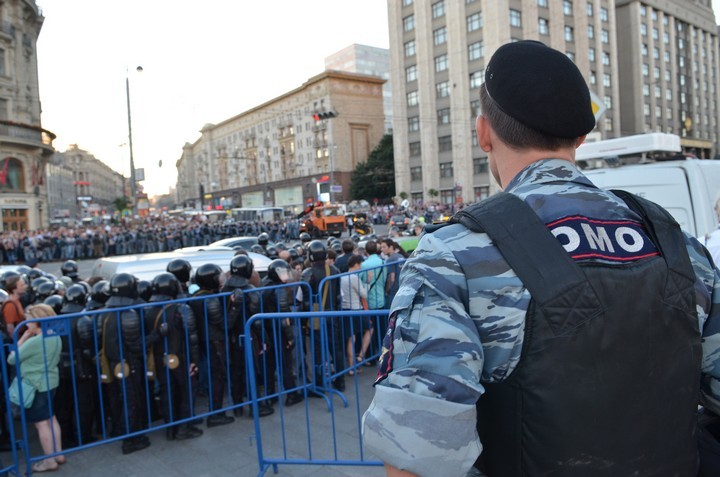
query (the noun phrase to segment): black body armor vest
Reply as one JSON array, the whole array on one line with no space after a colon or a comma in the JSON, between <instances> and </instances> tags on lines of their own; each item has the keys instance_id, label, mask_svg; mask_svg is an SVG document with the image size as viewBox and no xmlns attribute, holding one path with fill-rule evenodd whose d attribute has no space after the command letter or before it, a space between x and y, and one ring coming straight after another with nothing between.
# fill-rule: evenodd
<instances>
[{"instance_id":1,"label":"black body armor vest","mask_svg":"<svg viewBox=\"0 0 720 477\"><path fill-rule=\"evenodd\" d=\"M702 348L694 295L695 277L679 226L663 208L622 191L613 191L641 216L648 233L661 255L621 265L573 261L531 208L514 195L504 193L460 213L455 220L476 231L486 231L533 297L526 316L522 354L517 367L504 382L485 384L486 392L478 401L478 433L485 449L475 465L490 477L541 476L613 476L696 476L698 467L696 433Z\"/></svg>"}]
</instances>

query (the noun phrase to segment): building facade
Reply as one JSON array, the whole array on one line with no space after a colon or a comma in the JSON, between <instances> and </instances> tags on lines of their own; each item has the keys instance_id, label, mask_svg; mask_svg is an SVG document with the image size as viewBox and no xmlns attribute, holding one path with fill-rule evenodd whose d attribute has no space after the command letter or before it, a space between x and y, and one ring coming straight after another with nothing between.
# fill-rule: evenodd
<instances>
[{"instance_id":1,"label":"building facade","mask_svg":"<svg viewBox=\"0 0 720 477\"><path fill-rule=\"evenodd\" d=\"M392 134L392 84L390 76L390 61L389 50L365 45L353 44L336 53L325 58L325 69L350 72L380 77L386 80L383 86L383 106L385 125L385 131Z\"/></svg>"},{"instance_id":2,"label":"building facade","mask_svg":"<svg viewBox=\"0 0 720 477\"><path fill-rule=\"evenodd\" d=\"M625 45L619 52L620 74L620 108L622 124L622 136L647 132L665 132L679 135L684 150L703 158L716 157L718 150L718 64L718 31L710 0L689 1L685 0L616 0L616 10L618 43Z\"/></svg>"},{"instance_id":3,"label":"building facade","mask_svg":"<svg viewBox=\"0 0 720 477\"><path fill-rule=\"evenodd\" d=\"M68 217L78 220L87 217L110 214L115 211L114 200L127 195L124 188L125 180L123 176L109 167L90 153L73 144L66 151L55 154L48 169L48 197L51 213L51 219L56 220Z\"/></svg>"},{"instance_id":4,"label":"building facade","mask_svg":"<svg viewBox=\"0 0 720 477\"><path fill-rule=\"evenodd\" d=\"M307 202L321 199L328 200L330 187L334 190L332 200L349 200L350 177L357 164L365 161L384 135L383 114L382 78L338 71L324 71L294 90L216 125L207 123L202 129L200 138L192 144L186 143L176 165L178 172L177 194L179 203L187 207L221 208L269 206L280 206L293 213L301 211ZM313 116L318 113L334 113L335 117L316 120Z\"/></svg>"},{"instance_id":5,"label":"building facade","mask_svg":"<svg viewBox=\"0 0 720 477\"><path fill-rule=\"evenodd\" d=\"M52 144L55 135L41 128L41 112L39 96L37 57L37 42L44 19L34 0L7 0L0 3L0 210L2 214L2 231L32 230L46 227L48 223L48 211L46 177L47 162L54 152Z\"/></svg>"},{"instance_id":6,"label":"building facade","mask_svg":"<svg viewBox=\"0 0 720 477\"><path fill-rule=\"evenodd\" d=\"M670 132L681 135L685 152L696 152L701 157L715 157L718 150L717 102L715 98L718 86L717 31L709 0L467 0L460 2L445 0L389 0L391 76L393 80L393 108L396 190L407 192L415 203L431 200L449 204L481 200L497 187L488 173L486 156L478 146L473 124L479 112L478 89L483 82L486 62L498 47L505 43L522 39L538 40L567 54L579 67L596 99L608 108L589 137L605 139L652 131Z\"/></svg>"}]
</instances>

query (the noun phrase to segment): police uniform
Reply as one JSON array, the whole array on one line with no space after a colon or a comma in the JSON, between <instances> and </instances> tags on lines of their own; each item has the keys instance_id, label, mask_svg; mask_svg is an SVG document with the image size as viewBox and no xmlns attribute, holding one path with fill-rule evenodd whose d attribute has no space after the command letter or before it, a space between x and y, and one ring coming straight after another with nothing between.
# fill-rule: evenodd
<instances>
[{"instance_id":1,"label":"police uniform","mask_svg":"<svg viewBox=\"0 0 720 477\"><path fill-rule=\"evenodd\" d=\"M720 413L720 276L702 246L694 238L676 232L677 244L666 255L656 241L655 221L646 222L619 197L596 187L568 160L549 158L528 164L503 188L526 204L588 278L602 276L603 270L627 274L628 280L616 280L614 285L595 279L588 288L599 294L598 313L579 323L544 323L538 310L545 305L531 293L499 248L505 246L485 233L473 231L459 222L424 235L400 275L401 284L392 304L390 324L384 342L374 398L362 421L365 449L391 466L423 476L463 476L472 468L481 452L491 461L486 475L694 475L697 455L691 421L700 397L707 408ZM561 453L562 448L576 445L565 435L546 435L550 430L564 431L563 414L575 416L595 427L577 435L579 440L595 438L600 453L615 444L602 438L613 434L595 409L615 409L618 416L609 416L609 422L643 422L644 416L623 414L630 399L617 384L616 376L629 380L625 368L644 369L646 358L663 365L636 376L635 381L664 389L645 401L647 415L662 415L646 429L619 437L631 451L646 446L661 450L664 439L676 432L686 436L681 470L647 472L660 461L673 462L674 450L661 455L638 456L638 473L622 472L635 464L627 455L576 454L574 459L546 462L538 449ZM668 276L682 283L683 304L643 310L644 302L629 304L632 314L621 310L607 317L604 309L615 310L614 292L627 303L635 290L643 297L653 293L643 289L642 267L672 261L687 250L687 274ZM673 308L687 319L677 328L691 335L674 341L680 352L652 348L658 329L671 331L676 324L663 322ZM579 361L568 360L540 369L532 365L558 350L562 358L566 343L584 339L588 332L595 348L573 350ZM544 419L536 404L552 403L555 397L567 398L577 406L551 410L553 419ZM683 393L685 407L663 416L657 409L678 393ZM638 360L613 361L614 355L603 352L621 340L624 359L640 349ZM675 358L690 375L688 389L677 389ZM566 305L568 321L584 310L584 298L573 311L573 302ZM538 248L521 236L512 238L531 253ZM556 263L541 255L530 258L551 268ZM687 427L675 427L673 419L682 413ZM633 331L623 337L623 319ZM519 382L528 389L505 391ZM658 282L657 272L648 273L648 281ZM566 383L565 374L583 377ZM662 336L662 343L672 342L672 336ZM539 456L538 462L528 460L527 455ZM688 396L698 398L688 407ZM606 373L598 376L594 366Z\"/></svg>"}]
</instances>

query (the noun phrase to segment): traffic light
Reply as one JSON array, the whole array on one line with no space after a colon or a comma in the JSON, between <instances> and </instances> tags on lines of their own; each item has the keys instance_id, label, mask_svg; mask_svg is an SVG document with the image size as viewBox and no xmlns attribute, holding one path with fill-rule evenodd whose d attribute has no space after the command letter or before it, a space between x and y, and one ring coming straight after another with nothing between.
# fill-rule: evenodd
<instances>
[{"instance_id":1,"label":"traffic light","mask_svg":"<svg viewBox=\"0 0 720 477\"><path fill-rule=\"evenodd\" d=\"M334 111L328 111L326 112L318 112L314 113L312 117L316 122L321 120L330 119L334 118L338 116L338 113Z\"/></svg>"}]
</instances>

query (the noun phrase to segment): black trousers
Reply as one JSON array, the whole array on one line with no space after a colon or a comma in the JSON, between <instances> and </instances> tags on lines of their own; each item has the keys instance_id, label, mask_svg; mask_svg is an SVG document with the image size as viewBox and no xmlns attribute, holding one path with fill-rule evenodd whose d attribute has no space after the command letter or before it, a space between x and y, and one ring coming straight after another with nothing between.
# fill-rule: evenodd
<instances>
[{"instance_id":1,"label":"black trousers","mask_svg":"<svg viewBox=\"0 0 720 477\"><path fill-rule=\"evenodd\" d=\"M61 428L64 446L72 447L92 441L93 427L98 400L97 381L87 377L76 379L76 389L74 393L71 377L60 377L59 386L56 392L53 405L53 409Z\"/></svg>"}]
</instances>

